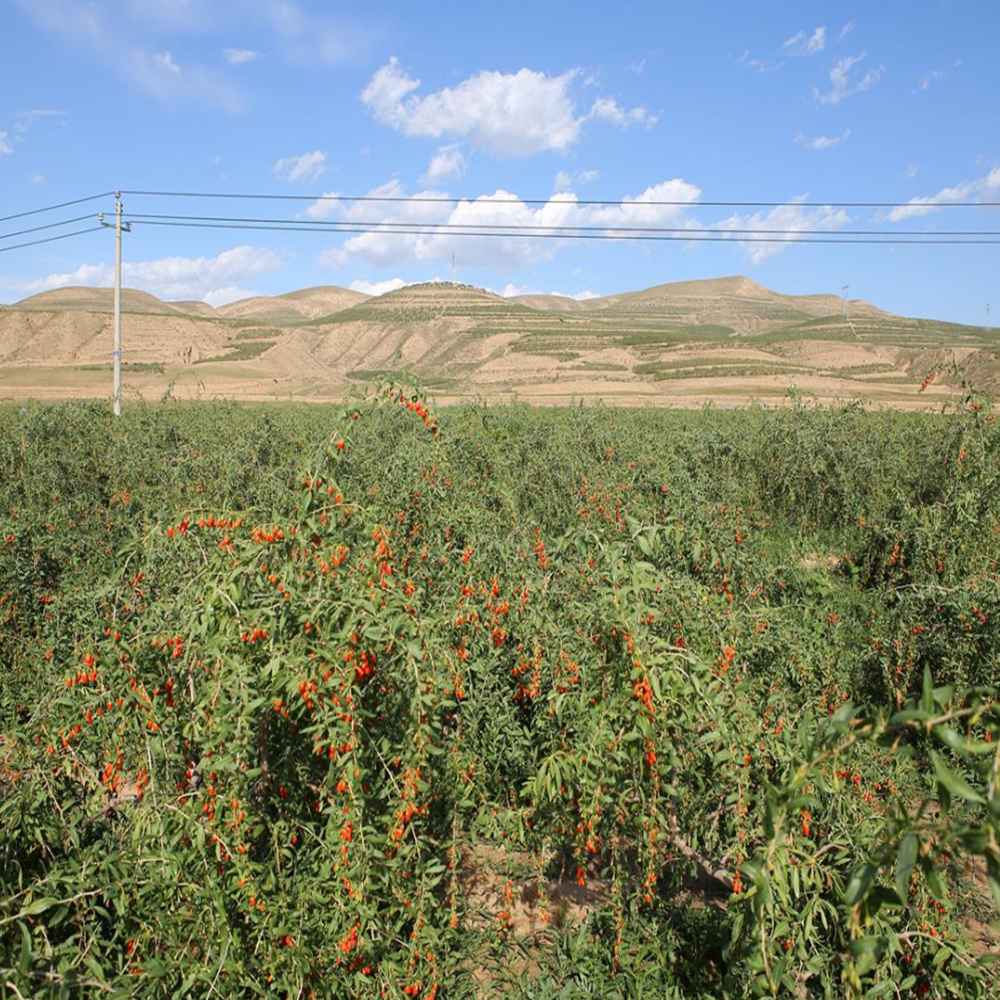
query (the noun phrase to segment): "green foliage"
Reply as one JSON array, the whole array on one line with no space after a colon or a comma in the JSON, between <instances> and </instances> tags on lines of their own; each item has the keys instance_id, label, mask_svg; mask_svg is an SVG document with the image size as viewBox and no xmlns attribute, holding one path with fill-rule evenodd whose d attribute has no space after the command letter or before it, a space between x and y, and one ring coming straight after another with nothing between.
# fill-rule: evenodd
<instances>
[{"instance_id":1,"label":"green foliage","mask_svg":"<svg viewBox=\"0 0 1000 1000\"><path fill-rule=\"evenodd\" d=\"M96 404L0 410L0 985L14 996L658 996L990 996L994 971L974 951L964 921L1000 905L1000 716L997 711L1000 443L987 402L968 392L961 412L945 416L866 413L856 408L680 412L468 406L433 415L418 391L387 386L345 409L168 405L131 409L117 422Z\"/></svg>"},{"instance_id":2,"label":"green foliage","mask_svg":"<svg viewBox=\"0 0 1000 1000\"><path fill-rule=\"evenodd\" d=\"M272 340L251 340L237 339L227 351L223 354L197 359L194 364L204 364L217 362L244 361L256 358L275 345L276 341Z\"/></svg>"}]
</instances>

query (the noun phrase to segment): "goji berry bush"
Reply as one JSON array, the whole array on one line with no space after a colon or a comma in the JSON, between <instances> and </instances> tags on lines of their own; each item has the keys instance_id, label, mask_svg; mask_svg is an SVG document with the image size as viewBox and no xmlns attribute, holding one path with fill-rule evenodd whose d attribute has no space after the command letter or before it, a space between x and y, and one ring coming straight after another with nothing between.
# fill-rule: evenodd
<instances>
[{"instance_id":1,"label":"goji berry bush","mask_svg":"<svg viewBox=\"0 0 1000 1000\"><path fill-rule=\"evenodd\" d=\"M853 408L685 412L477 405L436 411L415 388L384 385L340 409L168 404L131 409L117 422L94 404L0 410L0 996L326 997L619 996L990 996L997 988L986 927L1000 898L1000 713L996 710L1000 539L1000 441L988 402L969 391L949 414L906 415Z\"/></svg>"}]
</instances>

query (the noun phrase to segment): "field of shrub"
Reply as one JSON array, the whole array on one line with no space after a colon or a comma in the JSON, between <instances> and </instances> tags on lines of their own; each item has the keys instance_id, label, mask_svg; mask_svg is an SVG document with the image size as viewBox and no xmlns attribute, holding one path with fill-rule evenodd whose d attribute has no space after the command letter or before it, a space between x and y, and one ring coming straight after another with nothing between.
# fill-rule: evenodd
<instances>
[{"instance_id":1,"label":"field of shrub","mask_svg":"<svg viewBox=\"0 0 1000 1000\"><path fill-rule=\"evenodd\" d=\"M0 409L0 996L7 997L706 997L988 997L997 991L995 905L1000 904L1000 713L994 703L1000 669L1000 435L988 402L970 393L956 413L911 415L847 408L680 412L470 405L433 412L415 389L384 386L342 408L175 404L129 408L117 421L99 404Z\"/></svg>"}]
</instances>

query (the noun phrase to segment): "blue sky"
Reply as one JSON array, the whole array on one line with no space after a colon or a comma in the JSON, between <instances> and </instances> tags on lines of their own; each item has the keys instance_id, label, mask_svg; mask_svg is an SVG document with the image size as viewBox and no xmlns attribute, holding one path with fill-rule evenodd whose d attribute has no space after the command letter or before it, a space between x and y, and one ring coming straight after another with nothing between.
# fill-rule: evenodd
<instances>
[{"instance_id":1,"label":"blue sky","mask_svg":"<svg viewBox=\"0 0 1000 1000\"><path fill-rule=\"evenodd\" d=\"M1000 210L983 208L875 210L824 208L824 201L1000 200L1000 4L992 0L880 0L874 3L737 2L409 3L343 4L280 0L0 0L0 216L115 188L347 196L374 192L404 198L427 192L467 200L450 204L194 201L129 196L127 212L395 221L680 226L719 235L736 228L927 230L937 228L1000 229ZM459 280L499 290L605 294L671 281L741 273L782 292L840 291L901 313L983 323L986 301L1000 316L1000 247L744 245L735 238L708 244L505 240L376 233L350 236L138 227L125 239L126 283L166 297L203 299L217 305L241 296L329 283L379 291L404 282L450 277L453 253ZM108 284L114 254L110 232L0 254L0 302L66 284ZM712 201L801 201L777 212L698 205ZM496 194L522 199L556 199L564 204L475 203ZM631 202L605 208L565 205L573 197ZM1 233L51 220L37 216L0 225ZM688 201L684 206L642 208L642 199ZM52 214L56 221L103 207L87 205Z\"/></svg>"}]
</instances>

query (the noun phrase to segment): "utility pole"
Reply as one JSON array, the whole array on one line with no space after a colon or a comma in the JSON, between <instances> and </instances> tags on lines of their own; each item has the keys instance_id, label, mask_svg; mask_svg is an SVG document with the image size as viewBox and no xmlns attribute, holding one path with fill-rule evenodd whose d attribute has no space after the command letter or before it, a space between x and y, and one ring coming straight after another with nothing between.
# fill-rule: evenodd
<instances>
[{"instance_id":1,"label":"utility pole","mask_svg":"<svg viewBox=\"0 0 1000 1000\"><path fill-rule=\"evenodd\" d=\"M130 224L122 224L122 214L123 208L120 191L115 191L115 221L114 225L104 221L103 213L98 217L101 225L115 230L116 246L115 280L114 293L114 333L113 366L114 391L113 399L114 413L116 417L121 415L121 398L122 394L121 381L122 346L121 319L122 236L122 232L131 232Z\"/></svg>"},{"instance_id":2,"label":"utility pole","mask_svg":"<svg viewBox=\"0 0 1000 1000\"><path fill-rule=\"evenodd\" d=\"M846 318L849 314L849 311L847 295L849 290L849 285L845 284L842 288L842 316Z\"/></svg>"},{"instance_id":3,"label":"utility pole","mask_svg":"<svg viewBox=\"0 0 1000 1000\"><path fill-rule=\"evenodd\" d=\"M456 255L453 253L451 256L451 271L452 283L456 283Z\"/></svg>"},{"instance_id":4,"label":"utility pole","mask_svg":"<svg viewBox=\"0 0 1000 1000\"><path fill-rule=\"evenodd\" d=\"M986 334L989 335L991 331L990 310L990 303L986 303Z\"/></svg>"}]
</instances>

